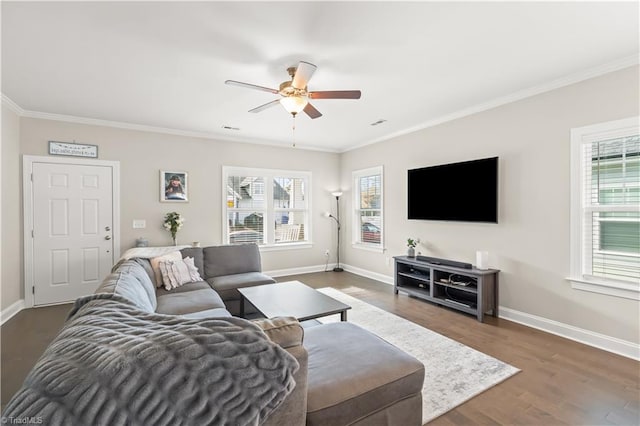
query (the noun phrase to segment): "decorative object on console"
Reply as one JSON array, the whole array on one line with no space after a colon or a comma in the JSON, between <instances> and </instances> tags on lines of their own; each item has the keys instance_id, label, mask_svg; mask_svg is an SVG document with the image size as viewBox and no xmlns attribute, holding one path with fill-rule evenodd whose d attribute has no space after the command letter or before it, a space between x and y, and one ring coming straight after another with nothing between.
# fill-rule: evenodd
<instances>
[{"instance_id":1,"label":"decorative object on console","mask_svg":"<svg viewBox=\"0 0 640 426\"><path fill-rule=\"evenodd\" d=\"M148 247L149 243L147 239L143 237L141 237L136 240L136 247Z\"/></svg>"},{"instance_id":2,"label":"decorative object on console","mask_svg":"<svg viewBox=\"0 0 640 426\"><path fill-rule=\"evenodd\" d=\"M342 194L341 190L340 191L332 192L332 194L336 199L336 216L334 216L328 212L324 213L325 217L331 217L336 221L337 225L337 251L336 249L337 256L337 260L336 267L332 268L334 272L341 272L344 270L340 266L340 235L341 225L339 219L339 199Z\"/></svg>"},{"instance_id":3,"label":"decorative object on console","mask_svg":"<svg viewBox=\"0 0 640 426\"><path fill-rule=\"evenodd\" d=\"M488 269L488 252L486 251L477 251L476 254L476 268L479 269L484 270Z\"/></svg>"},{"instance_id":4,"label":"decorative object on console","mask_svg":"<svg viewBox=\"0 0 640 426\"><path fill-rule=\"evenodd\" d=\"M170 212L165 215L164 219L164 223L163 225L165 229L171 233L172 238L174 246L177 246L177 241L176 237L178 230L182 228L185 219L181 217L180 213L174 212Z\"/></svg>"},{"instance_id":5,"label":"decorative object on console","mask_svg":"<svg viewBox=\"0 0 640 426\"><path fill-rule=\"evenodd\" d=\"M415 247L420 243L420 239L416 239L408 238L407 241L407 248L408 246L407 256L413 258L415 257Z\"/></svg>"},{"instance_id":6,"label":"decorative object on console","mask_svg":"<svg viewBox=\"0 0 640 426\"><path fill-rule=\"evenodd\" d=\"M188 175L186 172L168 171L160 171L160 202L188 202Z\"/></svg>"}]
</instances>

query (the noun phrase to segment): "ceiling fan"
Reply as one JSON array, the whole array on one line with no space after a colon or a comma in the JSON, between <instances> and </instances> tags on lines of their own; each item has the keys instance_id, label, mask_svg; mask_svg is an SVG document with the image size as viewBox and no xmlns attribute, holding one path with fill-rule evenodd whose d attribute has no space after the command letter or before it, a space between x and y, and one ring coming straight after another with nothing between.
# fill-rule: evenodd
<instances>
[{"instance_id":1,"label":"ceiling fan","mask_svg":"<svg viewBox=\"0 0 640 426\"><path fill-rule=\"evenodd\" d=\"M287 70L292 80L281 83L278 90L262 86L231 80L226 80L225 84L232 85L264 91L280 95L280 98L259 106L248 111L256 114L279 103L291 114L295 117L300 111L304 111L309 117L313 119L323 116L314 106L309 103L309 99L358 99L362 96L360 90L326 91L307 91L307 84L317 67L309 62L300 61L297 67L290 67Z\"/></svg>"}]
</instances>

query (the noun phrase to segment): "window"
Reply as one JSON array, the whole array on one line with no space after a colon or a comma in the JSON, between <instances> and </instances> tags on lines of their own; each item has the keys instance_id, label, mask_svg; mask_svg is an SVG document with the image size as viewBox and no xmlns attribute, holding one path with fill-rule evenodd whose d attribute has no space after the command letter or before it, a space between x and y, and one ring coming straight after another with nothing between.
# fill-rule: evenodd
<instances>
[{"instance_id":1,"label":"window","mask_svg":"<svg viewBox=\"0 0 640 426\"><path fill-rule=\"evenodd\" d=\"M574 288L635 299L640 299L640 141L638 119L632 118L572 130L572 191L571 218L572 222L571 245L571 279Z\"/></svg>"},{"instance_id":2,"label":"window","mask_svg":"<svg viewBox=\"0 0 640 426\"><path fill-rule=\"evenodd\" d=\"M367 248L381 251L383 246L383 169L382 166L353 172L354 190L354 234L353 236L354 246L360 248Z\"/></svg>"},{"instance_id":3,"label":"window","mask_svg":"<svg viewBox=\"0 0 640 426\"><path fill-rule=\"evenodd\" d=\"M229 244L254 242L265 247L281 247L310 242L310 196L308 192L310 187L311 173L307 172L231 167L223 167L224 195L224 219L223 234Z\"/></svg>"}]
</instances>

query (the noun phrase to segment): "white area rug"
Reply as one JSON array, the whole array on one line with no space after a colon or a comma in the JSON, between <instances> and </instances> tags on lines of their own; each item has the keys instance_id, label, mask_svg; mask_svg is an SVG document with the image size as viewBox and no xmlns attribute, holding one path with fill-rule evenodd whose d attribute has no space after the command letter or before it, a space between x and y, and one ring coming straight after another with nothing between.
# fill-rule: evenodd
<instances>
[{"instance_id":1,"label":"white area rug","mask_svg":"<svg viewBox=\"0 0 640 426\"><path fill-rule=\"evenodd\" d=\"M367 303L359 300L332 288L321 288L321 292L352 307L348 312L348 321L368 330L415 357L425 365L425 380L422 392L423 402L423 424L439 416L515 374L521 370L455 341ZM338 315L318 319L323 323L340 321Z\"/></svg>"}]
</instances>

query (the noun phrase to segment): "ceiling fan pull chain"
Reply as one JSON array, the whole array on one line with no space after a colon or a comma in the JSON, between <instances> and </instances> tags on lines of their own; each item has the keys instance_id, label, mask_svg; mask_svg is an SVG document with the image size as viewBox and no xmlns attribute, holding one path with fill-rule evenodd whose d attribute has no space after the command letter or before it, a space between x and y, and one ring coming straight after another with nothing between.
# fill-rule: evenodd
<instances>
[{"instance_id":1,"label":"ceiling fan pull chain","mask_svg":"<svg viewBox=\"0 0 640 426\"><path fill-rule=\"evenodd\" d=\"M297 115L293 114L292 128L293 138L293 147L296 147L295 133L296 127L296 123L295 118L296 120L296 116Z\"/></svg>"}]
</instances>

